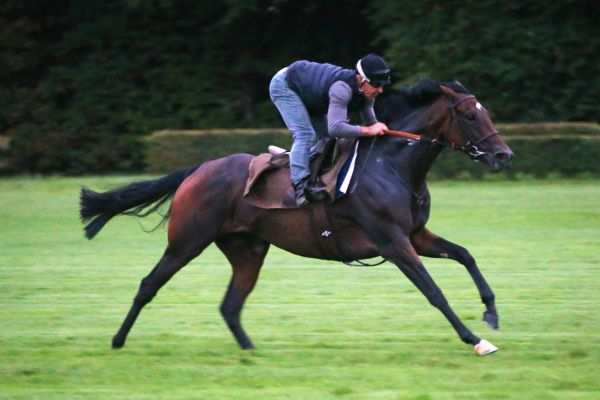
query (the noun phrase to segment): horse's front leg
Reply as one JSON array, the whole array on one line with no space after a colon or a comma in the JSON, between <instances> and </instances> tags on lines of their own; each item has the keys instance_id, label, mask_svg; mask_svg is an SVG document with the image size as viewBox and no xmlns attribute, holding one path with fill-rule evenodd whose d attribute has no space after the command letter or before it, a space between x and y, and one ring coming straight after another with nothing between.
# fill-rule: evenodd
<instances>
[{"instance_id":1,"label":"horse's front leg","mask_svg":"<svg viewBox=\"0 0 600 400\"><path fill-rule=\"evenodd\" d=\"M475 351L480 355L485 355L496 351L498 349L487 341L482 340L471 332L461 321L451 308L441 290L435 283L425 268L409 239L400 229L396 229L389 232L378 232L374 238L379 247L381 256L395 263L398 267L425 296L432 305L441 311L453 327L462 341L475 347Z\"/></svg>"},{"instance_id":2,"label":"horse's front leg","mask_svg":"<svg viewBox=\"0 0 600 400\"><path fill-rule=\"evenodd\" d=\"M474 259L468 250L456 244L446 240L434 234L425 228L424 228L411 236L411 241L418 254L424 256L438 258L450 258L464 265L475 283L479 291L481 299L486 308L483 315L483 319L492 329L499 329L499 321L495 303L495 296L479 269Z\"/></svg>"}]
</instances>

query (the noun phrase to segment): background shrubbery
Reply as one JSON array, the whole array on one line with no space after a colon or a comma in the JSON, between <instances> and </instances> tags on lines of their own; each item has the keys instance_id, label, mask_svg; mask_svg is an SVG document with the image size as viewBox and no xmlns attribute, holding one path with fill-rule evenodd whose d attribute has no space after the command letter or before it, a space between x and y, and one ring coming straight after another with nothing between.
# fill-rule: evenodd
<instances>
[{"instance_id":1,"label":"background shrubbery","mask_svg":"<svg viewBox=\"0 0 600 400\"><path fill-rule=\"evenodd\" d=\"M497 126L515 154L514 167L500 174L511 178L561 176L600 176L600 163L597 158L600 153L600 124L575 124L564 123L560 124L501 124ZM284 130L262 129L234 130L160 131L149 136L146 141L146 160L149 172L164 173L233 153L244 152L255 154L265 152L270 143L289 149L291 142L290 135ZM443 152L431 171L431 178L482 177L491 174L486 168L472 162L467 156L448 150Z\"/></svg>"},{"instance_id":2,"label":"background shrubbery","mask_svg":"<svg viewBox=\"0 0 600 400\"><path fill-rule=\"evenodd\" d=\"M295 59L306 58L352 66L357 58L370 50L384 54L395 68L395 86L413 83L422 76L442 80L458 78L492 110L496 121L524 122L547 121L599 121L597 91L600 86L600 26L596 21L600 6L594 1L442 1L413 2L384 0L335 2L272 0L220 0L206 1L184 0L5 0L0 5L0 134L12 138L10 155L0 148L0 165L15 172L40 172L93 173L115 171L138 171L144 167L143 136L155 130L282 126L278 116L268 98L267 87L271 74Z\"/></svg>"}]
</instances>

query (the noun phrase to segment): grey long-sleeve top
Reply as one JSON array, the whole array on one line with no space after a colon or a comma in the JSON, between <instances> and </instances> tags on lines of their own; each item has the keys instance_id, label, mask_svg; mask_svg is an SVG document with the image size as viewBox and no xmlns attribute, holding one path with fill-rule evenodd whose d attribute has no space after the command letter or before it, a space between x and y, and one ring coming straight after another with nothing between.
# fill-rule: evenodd
<instances>
[{"instance_id":1,"label":"grey long-sleeve top","mask_svg":"<svg viewBox=\"0 0 600 400\"><path fill-rule=\"evenodd\" d=\"M329 135L333 137L356 137L360 136L360 125L350 125L348 115L348 106L352 98L352 88L345 82L341 81L337 81L331 85L329 92L329 103L327 115L327 126ZM373 107L375 101L366 101L364 106L360 111L360 115L364 125L370 125L377 122Z\"/></svg>"}]
</instances>

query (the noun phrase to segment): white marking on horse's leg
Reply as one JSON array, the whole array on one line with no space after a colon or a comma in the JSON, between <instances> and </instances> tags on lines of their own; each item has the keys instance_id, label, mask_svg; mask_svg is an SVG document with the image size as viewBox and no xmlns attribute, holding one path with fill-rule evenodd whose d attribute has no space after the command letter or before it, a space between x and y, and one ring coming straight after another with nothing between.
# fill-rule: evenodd
<instances>
[{"instance_id":1,"label":"white marking on horse's leg","mask_svg":"<svg viewBox=\"0 0 600 400\"><path fill-rule=\"evenodd\" d=\"M482 356L484 356L495 352L498 351L498 348L486 340L482 339L478 344L474 346L474 349L477 355Z\"/></svg>"}]
</instances>

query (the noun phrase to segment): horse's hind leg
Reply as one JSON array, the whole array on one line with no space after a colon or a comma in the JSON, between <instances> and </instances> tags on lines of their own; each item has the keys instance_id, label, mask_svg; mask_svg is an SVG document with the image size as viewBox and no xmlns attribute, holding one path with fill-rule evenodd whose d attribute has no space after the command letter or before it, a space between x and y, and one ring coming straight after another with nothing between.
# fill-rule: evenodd
<instances>
[{"instance_id":1,"label":"horse's hind leg","mask_svg":"<svg viewBox=\"0 0 600 400\"><path fill-rule=\"evenodd\" d=\"M141 281L138 292L128 313L120 328L112 340L112 347L116 349L122 347L130 330L142 309L147 304L152 300L158 291L170 278L203 250L207 245L200 247L196 247L187 251L174 251L172 247L168 247L159 262L149 274Z\"/></svg>"},{"instance_id":2,"label":"horse's hind leg","mask_svg":"<svg viewBox=\"0 0 600 400\"><path fill-rule=\"evenodd\" d=\"M176 198L172 206L172 213L169 225L169 244L162 257L153 270L141 281L139 289L130 310L116 335L114 336L112 344L113 348L119 348L123 346L128 333L143 307L152 300L158 291L168 280L191 260L201 253L208 245L214 241L222 223L221 212L214 206L214 212L204 213L205 218L197 218L198 213L195 212L193 207L184 207L187 203L178 204Z\"/></svg>"},{"instance_id":3,"label":"horse's hind leg","mask_svg":"<svg viewBox=\"0 0 600 400\"><path fill-rule=\"evenodd\" d=\"M247 234L235 234L216 240L216 245L220 248L232 265L233 273L227 291L220 308L221 313L229 328L242 349L250 349L254 347L251 341L242 327L240 319L240 314L245 301L247 297L253 289L258 278L259 272L269 247L268 243Z\"/></svg>"}]
</instances>

